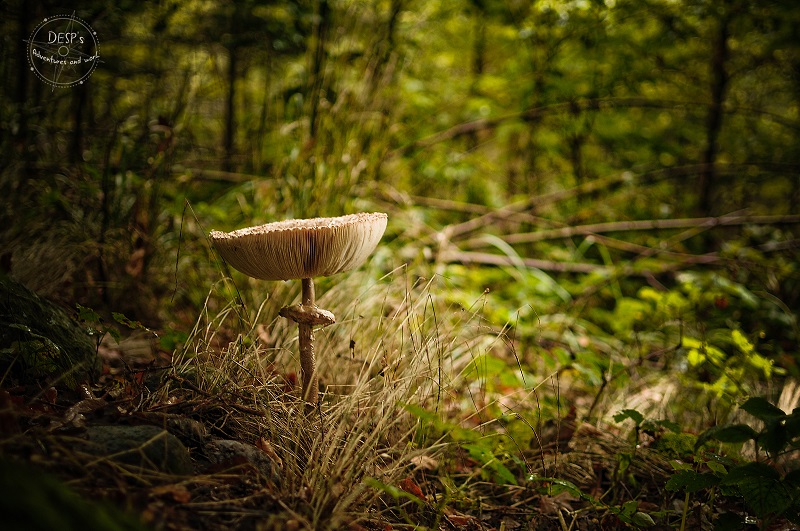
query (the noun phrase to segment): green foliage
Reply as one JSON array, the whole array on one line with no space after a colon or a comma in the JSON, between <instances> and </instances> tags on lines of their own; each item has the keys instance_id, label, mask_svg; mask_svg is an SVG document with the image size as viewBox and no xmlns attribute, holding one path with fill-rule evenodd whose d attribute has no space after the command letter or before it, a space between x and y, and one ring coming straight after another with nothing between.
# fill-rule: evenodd
<instances>
[{"instance_id":1,"label":"green foliage","mask_svg":"<svg viewBox=\"0 0 800 531\"><path fill-rule=\"evenodd\" d=\"M751 397L741 405L742 409L763 423L764 427L757 430L746 424L736 424L715 426L700 434L696 442L695 466L676 464L677 472L670 478L665 487L668 491L683 491L689 494L701 493L719 488L726 496L740 497L755 516L762 521L762 528L766 528L769 522L778 517L785 517L797 524L800 513L800 483L798 485L799 469L780 473L776 459L800 449L800 408L794 410L791 414L787 414L763 398ZM759 460L741 463L702 452L713 441L740 446L744 443L753 442L767 453L766 461Z\"/></svg>"},{"instance_id":2,"label":"green foliage","mask_svg":"<svg viewBox=\"0 0 800 531\"><path fill-rule=\"evenodd\" d=\"M563 479L529 476L528 481L534 483L541 483L545 484L538 490L548 496L556 496L561 493L567 493L577 499L584 500L600 511L605 511L616 516L622 522L636 528L646 528L656 525L652 515L639 510L639 503L635 500L630 500L620 505L609 505L585 493L573 483Z\"/></svg>"},{"instance_id":3,"label":"green foliage","mask_svg":"<svg viewBox=\"0 0 800 531\"><path fill-rule=\"evenodd\" d=\"M630 409L626 409L621 411L613 416L614 421L620 423L629 418L634 422L636 430L644 432L655 433L662 429L667 429L674 433L680 433L680 427L677 423L664 419L646 419L641 413L636 410Z\"/></svg>"},{"instance_id":4,"label":"green foliage","mask_svg":"<svg viewBox=\"0 0 800 531\"><path fill-rule=\"evenodd\" d=\"M517 485L517 478L500 459L504 455L498 455L498 446L492 437L483 435L478 432L444 421L437 415L419 406L411 405L404 405L405 409L416 417L420 422L420 434L424 436L426 440L443 440L466 450L469 456L480 464L482 472L486 479L502 484Z\"/></svg>"},{"instance_id":5,"label":"green foliage","mask_svg":"<svg viewBox=\"0 0 800 531\"><path fill-rule=\"evenodd\" d=\"M751 397L740 408L764 423L764 427L758 431L745 424L737 424L721 426L716 426L707 430L698 437L697 448L711 440L728 443L741 443L749 441L753 441L773 459L787 452L797 449L800 445L800 408L796 408L791 414L787 414L761 397Z\"/></svg>"}]
</instances>

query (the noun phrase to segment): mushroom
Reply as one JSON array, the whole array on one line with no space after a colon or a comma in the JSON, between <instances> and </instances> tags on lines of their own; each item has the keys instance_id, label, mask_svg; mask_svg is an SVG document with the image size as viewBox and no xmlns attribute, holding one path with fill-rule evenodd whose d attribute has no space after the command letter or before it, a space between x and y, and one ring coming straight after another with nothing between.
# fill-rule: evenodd
<instances>
[{"instance_id":1,"label":"mushroom","mask_svg":"<svg viewBox=\"0 0 800 531\"><path fill-rule=\"evenodd\" d=\"M281 221L229 232L211 231L210 236L215 248L230 265L251 277L264 280L279 280L302 279L302 298L300 304L280 309L279 315L298 323L302 387L302 395L307 404L315 406L318 400L318 388L313 340L313 327L332 324L336 321L332 312L316 307L313 277L333 275L360 266L374 250L386 229L387 217L386 213L360 213L336 217Z\"/></svg>"}]
</instances>

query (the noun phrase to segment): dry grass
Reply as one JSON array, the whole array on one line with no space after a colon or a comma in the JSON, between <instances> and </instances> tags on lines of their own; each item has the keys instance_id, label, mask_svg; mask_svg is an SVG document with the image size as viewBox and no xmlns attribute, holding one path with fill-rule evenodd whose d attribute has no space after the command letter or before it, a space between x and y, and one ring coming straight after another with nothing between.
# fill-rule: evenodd
<instances>
[{"instance_id":1,"label":"dry grass","mask_svg":"<svg viewBox=\"0 0 800 531\"><path fill-rule=\"evenodd\" d=\"M368 272L344 276L316 301L337 316L338 323L317 332L317 360L324 394L317 411L305 413L296 386L296 327L275 315L278 304L290 304L295 292L279 282L258 308L251 311L230 301L215 312L209 309L221 303L213 290L183 352L176 355L175 379L150 398L153 404L166 403L186 394L180 382L189 381L196 392L229 405L228 417L216 429L229 437L252 443L262 438L268 441L280 466L280 480L270 491L284 508L286 518L297 521L301 526L314 529L335 528L349 522L377 518L385 507L380 498L386 494L371 481L393 486L416 467L411 459L422 454L435 457L441 446L427 443L423 449L413 443L419 420L405 411L406 404L419 406L436 411L449 395L455 371L466 363L476 343L490 341L489 331L471 322L477 315L466 311L453 311L437 294L434 281L411 277L404 266L373 282Z\"/></svg>"}]
</instances>

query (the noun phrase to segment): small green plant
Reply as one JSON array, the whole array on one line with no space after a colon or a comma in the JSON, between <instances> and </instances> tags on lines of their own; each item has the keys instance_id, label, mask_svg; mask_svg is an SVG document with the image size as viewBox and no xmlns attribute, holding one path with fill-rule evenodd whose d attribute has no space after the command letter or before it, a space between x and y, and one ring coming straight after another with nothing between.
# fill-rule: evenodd
<instances>
[{"instance_id":1,"label":"small green plant","mask_svg":"<svg viewBox=\"0 0 800 531\"><path fill-rule=\"evenodd\" d=\"M427 436L451 441L458 447L466 451L470 458L479 464L483 478L499 484L517 485L516 475L501 461L502 453L492 439L476 431L459 426L442 420L435 414L419 406L406 404L405 408L420 421L422 430L429 432Z\"/></svg>"},{"instance_id":2,"label":"small green plant","mask_svg":"<svg viewBox=\"0 0 800 531\"><path fill-rule=\"evenodd\" d=\"M575 498L580 499L588 503L598 511L612 514L621 522L635 528L647 528L656 524L651 514L639 510L639 502L635 500L629 500L619 505L610 505L584 492L572 482L562 479L531 476L527 480L536 483L542 483L542 487L538 490L545 496L556 496L562 493L566 493Z\"/></svg>"},{"instance_id":3,"label":"small green plant","mask_svg":"<svg viewBox=\"0 0 800 531\"><path fill-rule=\"evenodd\" d=\"M619 423L630 418L634 423L634 444L638 445L642 433L653 435L665 428L674 433L680 433L680 428L677 423L663 419L646 419L639 411L632 409L625 409L614 415L613 419Z\"/></svg>"},{"instance_id":4,"label":"small green plant","mask_svg":"<svg viewBox=\"0 0 800 531\"><path fill-rule=\"evenodd\" d=\"M761 529L765 529L777 519L784 518L796 524L800 523L800 469L789 469L784 466L784 457L800 449L800 408L795 408L789 415L763 398L753 397L742 404L740 408L764 424L760 430L743 423L715 426L702 433L695 444L695 466L675 462L676 472L665 485L668 491L685 491L687 502L690 494L705 492L711 500L718 494L724 496L741 498L754 516L760 520ZM742 462L722 456L716 452L704 451L714 441L719 443L741 445L753 443L755 451L755 460ZM718 520L716 529L739 529L744 523L743 516L727 513Z\"/></svg>"}]
</instances>

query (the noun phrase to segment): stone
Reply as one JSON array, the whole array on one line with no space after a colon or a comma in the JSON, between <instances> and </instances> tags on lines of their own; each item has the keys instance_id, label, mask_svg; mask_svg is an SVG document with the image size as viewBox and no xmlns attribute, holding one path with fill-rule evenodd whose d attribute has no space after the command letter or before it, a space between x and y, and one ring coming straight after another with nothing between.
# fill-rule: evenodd
<instances>
[{"instance_id":1,"label":"stone","mask_svg":"<svg viewBox=\"0 0 800 531\"><path fill-rule=\"evenodd\" d=\"M186 446L176 437L160 427L147 425L134 426L116 425L90 426L86 431L88 438L87 450L99 456L107 456L121 463L176 475L189 475L194 473L193 464Z\"/></svg>"},{"instance_id":2,"label":"stone","mask_svg":"<svg viewBox=\"0 0 800 531\"><path fill-rule=\"evenodd\" d=\"M213 464L212 469L216 471L222 471L226 468L250 468L266 478L276 482L280 479L279 467L267 453L255 446L233 440L214 440L207 443L205 447L205 453L209 462Z\"/></svg>"}]
</instances>

